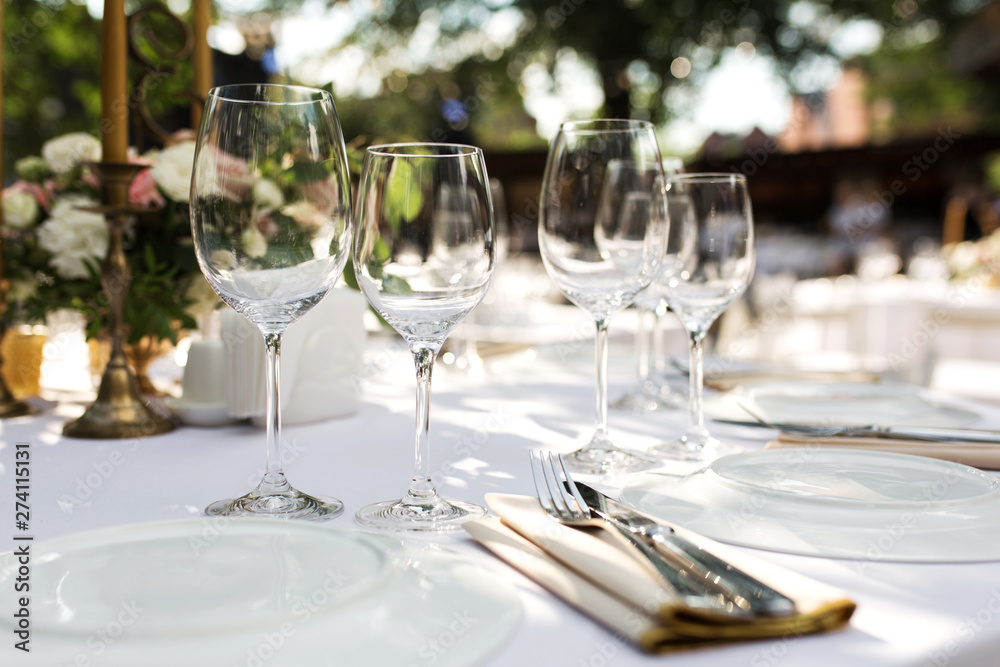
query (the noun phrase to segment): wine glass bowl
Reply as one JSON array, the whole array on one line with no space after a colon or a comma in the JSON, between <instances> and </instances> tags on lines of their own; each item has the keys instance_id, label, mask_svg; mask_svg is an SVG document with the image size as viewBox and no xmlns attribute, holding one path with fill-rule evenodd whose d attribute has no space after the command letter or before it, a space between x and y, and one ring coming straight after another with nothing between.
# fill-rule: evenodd
<instances>
[{"instance_id":1,"label":"wine glass bowl","mask_svg":"<svg viewBox=\"0 0 1000 667\"><path fill-rule=\"evenodd\" d=\"M692 174L673 175L668 180L667 192L672 218L666 254L653 288L662 291L671 309L676 313L689 335L690 361L690 420L686 433L678 440L653 447L651 451L667 459L706 461L725 453L722 443L710 435L704 423L702 407L703 381L703 340L713 322L746 290L753 276L755 261L753 215L745 176L738 174Z\"/></svg>"},{"instance_id":2,"label":"wine glass bowl","mask_svg":"<svg viewBox=\"0 0 1000 667\"><path fill-rule=\"evenodd\" d=\"M191 223L196 256L204 277L223 300L262 331L267 352L267 469L256 489L238 499L215 502L205 510L209 515L246 515L291 518L328 519L342 513L343 505L337 500L301 493L289 484L280 464L281 429L278 381L281 337L286 328L321 300L334 285L344 268L350 247L351 220L347 153L331 95L325 91L303 87L254 84L218 87L209 92L197 142L191 192Z\"/></svg>"},{"instance_id":3,"label":"wine glass bowl","mask_svg":"<svg viewBox=\"0 0 1000 667\"><path fill-rule=\"evenodd\" d=\"M362 169L353 258L358 285L374 309L405 339L414 358L417 380L415 470L406 494L400 499L376 503L359 509L355 519L364 526L391 530L442 531L459 529L462 521L485 515L485 509L476 504L441 497L432 483L429 464L429 408L431 375L435 358L449 333L480 303L490 284L496 261L495 224L485 163L480 148L451 144L392 144L368 147Z\"/></svg>"},{"instance_id":4,"label":"wine glass bowl","mask_svg":"<svg viewBox=\"0 0 1000 667\"><path fill-rule=\"evenodd\" d=\"M634 471L656 466L655 459L617 447L608 436L607 424L607 329L610 316L628 306L651 281L663 255L668 225L661 158L652 125L644 121L603 120L564 122L551 144L543 179L538 233L540 253L547 273L566 298L589 313L596 324L596 375L597 385L595 431L588 444L565 458L573 471L594 474Z\"/></svg>"}]
</instances>

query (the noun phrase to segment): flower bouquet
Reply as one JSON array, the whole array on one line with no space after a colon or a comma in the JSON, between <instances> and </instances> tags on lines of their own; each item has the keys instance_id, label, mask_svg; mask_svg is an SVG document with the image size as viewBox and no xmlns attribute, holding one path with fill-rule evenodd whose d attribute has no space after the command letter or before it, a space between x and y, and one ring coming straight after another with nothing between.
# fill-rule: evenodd
<instances>
[{"instance_id":1,"label":"flower bouquet","mask_svg":"<svg viewBox=\"0 0 1000 667\"><path fill-rule=\"evenodd\" d=\"M101 160L101 143L87 133L70 133L44 143L40 155L19 159L14 166L19 180L3 191L4 270L9 283L7 318L28 323L40 322L57 309L71 309L81 312L87 320L87 337L95 337L106 325L106 298L101 283L101 266L108 249L108 230L103 216L85 209L100 204L99 183L87 164ZM187 211L195 142L180 134L165 149L130 155L129 161L146 167L134 178L129 191L129 204L148 209L131 220L125 232L125 244L132 274L123 314L129 330L127 343L134 344L144 337L176 343L179 330L196 328L198 318L211 312L219 301L202 276L194 254Z\"/></svg>"},{"instance_id":2,"label":"flower bouquet","mask_svg":"<svg viewBox=\"0 0 1000 667\"><path fill-rule=\"evenodd\" d=\"M964 281L977 280L982 281L984 286L994 288L1000 286L1000 230L997 230L977 240L970 240L946 245L941 251L952 281Z\"/></svg>"}]
</instances>

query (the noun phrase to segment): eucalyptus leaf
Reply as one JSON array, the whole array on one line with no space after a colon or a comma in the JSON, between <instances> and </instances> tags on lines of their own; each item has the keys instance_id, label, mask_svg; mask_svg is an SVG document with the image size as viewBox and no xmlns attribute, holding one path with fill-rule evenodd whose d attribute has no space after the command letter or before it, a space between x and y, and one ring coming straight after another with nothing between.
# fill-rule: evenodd
<instances>
[{"instance_id":1,"label":"eucalyptus leaf","mask_svg":"<svg viewBox=\"0 0 1000 667\"><path fill-rule=\"evenodd\" d=\"M382 277L382 290L385 294L396 295L405 295L414 293L412 289L407 281L401 277L389 274Z\"/></svg>"},{"instance_id":2,"label":"eucalyptus leaf","mask_svg":"<svg viewBox=\"0 0 1000 667\"><path fill-rule=\"evenodd\" d=\"M420 186L419 173L405 160L396 161L393 170L386 176L388 180L384 204L385 216L390 226L396 231L402 223L414 220L424 206L424 196Z\"/></svg>"}]
</instances>

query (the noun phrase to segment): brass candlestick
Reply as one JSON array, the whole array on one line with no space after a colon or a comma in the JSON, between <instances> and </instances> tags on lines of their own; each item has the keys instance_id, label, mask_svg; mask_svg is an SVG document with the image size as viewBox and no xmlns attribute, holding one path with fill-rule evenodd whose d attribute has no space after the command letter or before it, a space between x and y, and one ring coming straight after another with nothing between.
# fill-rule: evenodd
<instances>
[{"instance_id":1,"label":"brass candlestick","mask_svg":"<svg viewBox=\"0 0 1000 667\"><path fill-rule=\"evenodd\" d=\"M63 434L70 437L108 439L132 438L165 433L173 430L177 425L169 412L141 398L136 378L126 361L124 343L127 331L124 319L124 304L131 275L124 249L122 236L123 228L131 215L144 211L128 205L128 187L133 178L144 167L127 163L102 162L91 165L100 181L105 205L88 209L105 215L109 230L109 248L102 270L102 286L108 300L111 353L95 401L79 418L64 425Z\"/></svg>"}]
</instances>

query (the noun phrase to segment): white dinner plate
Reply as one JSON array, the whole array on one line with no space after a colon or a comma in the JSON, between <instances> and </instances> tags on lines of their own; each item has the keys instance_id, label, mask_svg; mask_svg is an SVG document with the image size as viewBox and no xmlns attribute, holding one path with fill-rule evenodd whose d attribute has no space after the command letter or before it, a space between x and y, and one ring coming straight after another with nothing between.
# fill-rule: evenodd
<instances>
[{"instance_id":1,"label":"white dinner plate","mask_svg":"<svg viewBox=\"0 0 1000 667\"><path fill-rule=\"evenodd\" d=\"M920 387L895 383L780 381L744 384L726 393L705 397L705 412L709 417L740 420L753 419L738 404L744 403L766 420L772 422L869 425L960 427L976 421L980 416L972 411L942 403L927 397Z\"/></svg>"},{"instance_id":2,"label":"white dinner plate","mask_svg":"<svg viewBox=\"0 0 1000 667\"><path fill-rule=\"evenodd\" d=\"M401 542L388 537L305 522L252 519L204 519L141 524L81 533L30 544L31 657L46 665L72 664L81 655L96 664L113 666L196 665L339 666L390 667L433 659L435 665L466 666L483 660L508 638L520 619L520 604L513 587L470 558L425 542ZM0 618L0 630L9 637L17 629L13 611L19 604L15 584L21 568L15 553L0 555L0 608L11 611Z\"/></svg>"},{"instance_id":3,"label":"white dinner plate","mask_svg":"<svg viewBox=\"0 0 1000 667\"><path fill-rule=\"evenodd\" d=\"M622 500L640 510L722 542L795 554L876 561L932 562L1000 561L1000 480L975 468L925 457L827 447L754 451L722 457L698 472L682 477L651 473L639 475L623 488Z\"/></svg>"}]
</instances>

